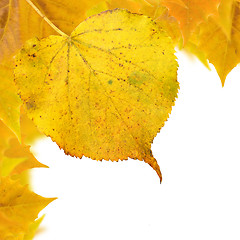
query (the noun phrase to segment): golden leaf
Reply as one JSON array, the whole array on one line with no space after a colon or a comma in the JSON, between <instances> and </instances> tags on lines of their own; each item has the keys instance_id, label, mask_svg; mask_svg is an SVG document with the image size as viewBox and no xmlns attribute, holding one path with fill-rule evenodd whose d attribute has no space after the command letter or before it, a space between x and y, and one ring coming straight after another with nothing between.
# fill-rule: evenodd
<instances>
[{"instance_id":1,"label":"golden leaf","mask_svg":"<svg viewBox=\"0 0 240 240\"><path fill-rule=\"evenodd\" d=\"M21 101L17 93L16 87L15 87L13 79L13 67L10 67L8 62L4 64L0 64L0 120L3 120L6 125L13 131L18 138L19 139L21 139L20 126L20 109Z\"/></svg>"},{"instance_id":2,"label":"golden leaf","mask_svg":"<svg viewBox=\"0 0 240 240\"><path fill-rule=\"evenodd\" d=\"M14 83L13 68L13 61L4 61L0 66L0 118L12 131L20 142L24 137L24 142L29 144L34 140L42 135L41 134L34 125L30 119L29 120L23 110L22 110L20 114L20 107L22 103L17 93L17 90ZM20 129L20 124L21 126L21 132Z\"/></svg>"},{"instance_id":3,"label":"golden leaf","mask_svg":"<svg viewBox=\"0 0 240 240\"><path fill-rule=\"evenodd\" d=\"M157 172L161 179L160 169L151 151L151 143L159 130L167 119L176 98L178 89L177 74L177 64L175 60L173 44L168 36L148 17L132 14L127 11L118 9L113 11L107 11L88 19L80 24L73 32L70 37L51 36L42 40L34 39L28 41L16 57L15 80L29 117L33 120L42 132L50 136L68 154L79 157L85 156L98 160L102 159L116 161L131 158L143 160L151 165Z\"/></svg>"},{"instance_id":4,"label":"golden leaf","mask_svg":"<svg viewBox=\"0 0 240 240\"><path fill-rule=\"evenodd\" d=\"M43 20L45 16L59 28L66 33L71 33L78 24L80 22L86 18L85 12L102 0L93 0L89 1L79 0L71 0L67 1L57 0L52 1L50 0L1 0L0 5L0 61L10 57L22 46L25 41L33 37L46 37L52 34L57 34L57 32ZM38 13L36 10L38 8Z\"/></svg>"},{"instance_id":5,"label":"golden leaf","mask_svg":"<svg viewBox=\"0 0 240 240\"><path fill-rule=\"evenodd\" d=\"M217 71L223 85L224 85L226 77L231 70L240 62L240 40L239 42L240 36L240 3L235 1L232 5L233 18L232 20L231 33L230 40L223 29L216 21L213 17L209 18L208 22L201 25L200 42L199 46L201 50L205 52L208 59L215 67Z\"/></svg>"},{"instance_id":6,"label":"golden leaf","mask_svg":"<svg viewBox=\"0 0 240 240\"><path fill-rule=\"evenodd\" d=\"M180 50L184 50L186 54L192 55L193 54L209 69L210 69L206 56L206 55L198 46L199 40L198 27L191 35L190 39L183 45L183 40L181 32L179 25L177 21L174 17L170 16L168 10L165 6L162 5L162 0L150 0L146 1L142 1L141 6L140 13L149 16L155 20L166 32L172 39L174 43ZM186 5L181 1L176 0L172 0L171 3L175 3L184 8L186 8Z\"/></svg>"},{"instance_id":7,"label":"golden leaf","mask_svg":"<svg viewBox=\"0 0 240 240\"><path fill-rule=\"evenodd\" d=\"M32 168L41 167L47 167L47 166L39 162L30 151L30 146L22 145L24 144L19 144L18 140L16 138L12 138L9 143L9 147L4 153L7 158L11 158L15 159L20 158L24 158L25 160L23 161L15 167L11 173L12 174L19 174L24 171Z\"/></svg>"},{"instance_id":8,"label":"golden leaf","mask_svg":"<svg viewBox=\"0 0 240 240\"><path fill-rule=\"evenodd\" d=\"M0 156L8 145L8 142L10 138L14 136L12 132L11 132L9 128L7 128L5 124L0 120L0 131L1 135L0 140Z\"/></svg>"},{"instance_id":9,"label":"golden leaf","mask_svg":"<svg viewBox=\"0 0 240 240\"><path fill-rule=\"evenodd\" d=\"M206 20L208 16L215 14L217 14L217 8L220 2L220 0L183 0L180 1L185 4L184 5L175 1L171 0L162 0L162 4L169 8L169 13L176 18L179 22L184 41L186 43L191 35L194 31L197 25L198 25Z\"/></svg>"},{"instance_id":10,"label":"golden leaf","mask_svg":"<svg viewBox=\"0 0 240 240\"><path fill-rule=\"evenodd\" d=\"M51 202L56 198L45 198L38 195L30 191L27 186L23 186L17 182L13 181L9 178L1 178L0 181L0 235L0 239L23 239L25 233L28 232L31 223L38 217L38 213Z\"/></svg>"},{"instance_id":11,"label":"golden leaf","mask_svg":"<svg viewBox=\"0 0 240 240\"><path fill-rule=\"evenodd\" d=\"M33 240L33 239L38 232L39 234L39 229L38 229L45 216L44 214L43 216L36 220L32 223L31 223L27 232L24 236L23 240Z\"/></svg>"},{"instance_id":12,"label":"golden leaf","mask_svg":"<svg viewBox=\"0 0 240 240\"><path fill-rule=\"evenodd\" d=\"M71 0L67 1L57 0L51 1L53 0L33 0L32 2L51 22L65 33L67 34L71 34L71 33L77 26L77 25L87 17L86 12L90 9L95 6L99 3L103 1L101 0L88 0L90 1L82 0Z\"/></svg>"},{"instance_id":13,"label":"golden leaf","mask_svg":"<svg viewBox=\"0 0 240 240\"><path fill-rule=\"evenodd\" d=\"M165 6L161 5L162 0L154 0L150 1L143 1L140 8L139 12L150 17L160 25L167 34L171 37L174 43L174 44L178 45L182 37L178 22L177 21L174 17L170 16L168 10Z\"/></svg>"},{"instance_id":14,"label":"golden leaf","mask_svg":"<svg viewBox=\"0 0 240 240\"><path fill-rule=\"evenodd\" d=\"M100 12L108 10L108 6L106 1L102 1L86 11L86 17L89 17L96 14L100 13Z\"/></svg>"},{"instance_id":15,"label":"golden leaf","mask_svg":"<svg viewBox=\"0 0 240 240\"><path fill-rule=\"evenodd\" d=\"M1 17L0 40L0 61L5 59L9 59L22 45L25 41L32 37L37 36L44 36L54 33L54 30L47 24L43 22L43 29L40 28L42 20L42 17L39 16L32 7L28 4L26 0L2 0L1 3L0 15Z\"/></svg>"},{"instance_id":16,"label":"golden leaf","mask_svg":"<svg viewBox=\"0 0 240 240\"><path fill-rule=\"evenodd\" d=\"M30 147L25 145L24 143L20 144L18 140L2 121L0 121L0 131L1 135L0 142L0 176L10 176L14 175L19 174L26 170L37 167L47 167L47 166L37 161L37 160L34 156L30 151Z\"/></svg>"},{"instance_id":17,"label":"golden leaf","mask_svg":"<svg viewBox=\"0 0 240 240\"><path fill-rule=\"evenodd\" d=\"M232 21L233 19L233 5L235 1L236 0L221 0L221 2L218 9L219 14L216 16L214 16L216 23L220 25L221 26L224 33L225 33L229 40L231 40Z\"/></svg>"},{"instance_id":18,"label":"golden leaf","mask_svg":"<svg viewBox=\"0 0 240 240\"><path fill-rule=\"evenodd\" d=\"M107 6L108 4L108 9L112 10L116 8L122 8L127 9L127 10L132 12L133 13L139 13L140 8L141 6L139 2L135 0L106 0Z\"/></svg>"},{"instance_id":19,"label":"golden leaf","mask_svg":"<svg viewBox=\"0 0 240 240\"><path fill-rule=\"evenodd\" d=\"M194 41L192 42L193 41L188 41L181 50L186 51L184 52L190 56L192 56L193 53L205 66L206 67L210 70L211 70L207 59L206 56L205 52L201 50L197 44L196 45Z\"/></svg>"},{"instance_id":20,"label":"golden leaf","mask_svg":"<svg viewBox=\"0 0 240 240\"><path fill-rule=\"evenodd\" d=\"M4 214L0 212L0 239L3 240L9 240L7 239L16 240L22 240L24 236L24 234L20 229L17 222L10 219ZM11 233L12 229L14 229L13 233ZM1 187L1 182L0 184L0 189Z\"/></svg>"}]
</instances>

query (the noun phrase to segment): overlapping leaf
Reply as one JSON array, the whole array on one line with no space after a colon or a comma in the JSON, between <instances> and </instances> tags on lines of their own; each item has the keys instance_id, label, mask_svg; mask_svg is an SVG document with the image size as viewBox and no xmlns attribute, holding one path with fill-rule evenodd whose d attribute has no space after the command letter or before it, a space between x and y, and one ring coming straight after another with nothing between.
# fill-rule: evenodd
<instances>
[{"instance_id":1,"label":"overlapping leaf","mask_svg":"<svg viewBox=\"0 0 240 240\"><path fill-rule=\"evenodd\" d=\"M43 220L45 215L43 215L43 216L36 220L32 223L30 225L28 230L25 234L23 240L33 240L33 239L37 233L39 229L38 229L40 225Z\"/></svg>"},{"instance_id":2,"label":"overlapping leaf","mask_svg":"<svg viewBox=\"0 0 240 240\"><path fill-rule=\"evenodd\" d=\"M3 120L6 125L15 133L19 140L20 138L21 140L20 125L20 109L21 101L18 95L17 94L16 88L13 81L13 65L11 68L11 64L9 65L5 64L0 64L0 120Z\"/></svg>"},{"instance_id":3,"label":"overlapping leaf","mask_svg":"<svg viewBox=\"0 0 240 240\"><path fill-rule=\"evenodd\" d=\"M132 0L123 0L125 1L119 0L106 0L106 1L108 8L108 9L112 10L116 8L123 8L128 10L133 13L139 13L139 11L141 7L140 1Z\"/></svg>"},{"instance_id":4,"label":"overlapping leaf","mask_svg":"<svg viewBox=\"0 0 240 240\"><path fill-rule=\"evenodd\" d=\"M37 167L46 167L45 165L40 163L29 150L30 147L25 145L24 143L20 144L18 140L2 121L0 121L0 131L1 135L0 144L0 176L5 176L19 174L26 170Z\"/></svg>"},{"instance_id":5,"label":"overlapping leaf","mask_svg":"<svg viewBox=\"0 0 240 240\"><path fill-rule=\"evenodd\" d=\"M19 240L23 239L25 234L29 232L29 228L33 221L38 217L38 213L51 202L56 199L52 198L44 198L30 191L27 186L23 186L17 182L12 180L8 178L2 178L0 181L0 235L0 239L8 239Z\"/></svg>"},{"instance_id":6,"label":"overlapping leaf","mask_svg":"<svg viewBox=\"0 0 240 240\"><path fill-rule=\"evenodd\" d=\"M178 22L177 21L174 17L170 16L168 11L166 7L161 4L161 0L153 0L151 1L144 1L141 3L141 7L139 11L141 13L150 17L160 25L167 33L172 39L174 43L174 44L178 45L181 38L181 34Z\"/></svg>"},{"instance_id":7,"label":"overlapping leaf","mask_svg":"<svg viewBox=\"0 0 240 240\"><path fill-rule=\"evenodd\" d=\"M239 1L234 0L198 1L193 0L177 2L178 1L164 0L149 0L144 7L144 14L155 16L163 28L164 28L174 41L176 45L190 53L196 55L209 69L208 60L215 66L223 85L228 74L240 61L239 54ZM161 10L164 5L168 7L171 15L175 17L179 22L181 31L185 41L183 46L182 41L179 30L178 24L174 23L170 18L166 19L167 13Z\"/></svg>"},{"instance_id":8,"label":"overlapping leaf","mask_svg":"<svg viewBox=\"0 0 240 240\"><path fill-rule=\"evenodd\" d=\"M225 33L229 40L231 40L232 21L233 19L233 5L236 0L221 0L221 4L220 4L218 9L219 13L218 15L214 16L215 22L221 27L223 32Z\"/></svg>"},{"instance_id":9,"label":"overlapping leaf","mask_svg":"<svg viewBox=\"0 0 240 240\"><path fill-rule=\"evenodd\" d=\"M176 18L179 22L181 30L185 43L186 43L189 38L196 28L196 26L203 22L211 15L216 15L217 13L217 8L220 2L220 0L183 0L179 1L167 0L162 0L162 4L169 8L169 10L170 14Z\"/></svg>"},{"instance_id":10,"label":"overlapping leaf","mask_svg":"<svg viewBox=\"0 0 240 240\"><path fill-rule=\"evenodd\" d=\"M235 1L230 1L232 2L231 7L231 11L232 18L231 22L230 37L226 34L226 27L222 28L216 21L213 17L209 18L208 22L201 25L200 42L199 47L205 52L208 59L215 67L221 79L223 85L228 74L240 61L240 40L239 42L240 36L240 3ZM226 3L223 1L224 7ZM222 6L219 7L222 8Z\"/></svg>"},{"instance_id":11,"label":"overlapping leaf","mask_svg":"<svg viewBox=\"0 0 240 240\"><path fill-rule=\"evenodd\" d=\"M60 29L68 34L83 20L86 18L85 12L101 0L93 0L89 1L79 0L70 0L66 2L59 0L49 1L51 0L1 0L0 5L0 15L1 19L0 32L0 60L11 57L22 45L25 41L33 37L45 37L51 34L57 34L53 28L49 24L44 21L42 16L45 16L53 22ZM41 14L37 13L33 6L36 6Z\"/></svg>"}]
</instances>

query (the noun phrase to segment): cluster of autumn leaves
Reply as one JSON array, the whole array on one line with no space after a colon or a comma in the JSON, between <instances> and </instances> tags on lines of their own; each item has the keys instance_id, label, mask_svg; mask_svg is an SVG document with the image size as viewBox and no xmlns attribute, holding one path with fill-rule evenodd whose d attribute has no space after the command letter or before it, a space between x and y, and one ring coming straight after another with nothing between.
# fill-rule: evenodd
<instances>
[{"instance_id":1,"label":"cluster of autumn leaves","mask_svg":"<svg viewBox=\"0 0 240 240\"><path fill-rule=\"evenodd\" d=\"M44 198L31 191L28 185L29 183L29 170L36 167L47 167L39 162L30 151L30 147L24 143L31 142L40 134L35 128L30 120L22 113L21 118L21 135L17 136L8 127L3 121L0 121L0 131L1 135L0 142L0 239L21 239L28 240L32 239L37 229L43 218L43 217L37 219L39 211L40 211L54 199L48 198ZM5 114L1 111L2 117ZM0 92L3 93L4 89Z\"/></svg>"},{"instance_id":2,"label":"cluster of autumn leaves","mask_svg":"<svg viewBox=\"0 0 240 240\"><path fill-rule=\"evenodd\" d=\"M57 0L52 1L44 0L0 0L0 135L0 239L15 239L22 240L32 239L36 230L42 219L35 220L40 210L53 200L42 197L34 193L25 185L29 183L28 171L34 167L47 167L39 162L31 152L29 146L42 135L27 117L23 108L15 86L13 73L14 65L14 56L26 41L34 37L42 38L59 34L44 20L45 16L59 29L68 35L73 31L78 24L88 17L108 9L125 8L132 12L144 14L154 19L157 23L172 39L175 45L189 53L195 55L208 67L209 62L215 66L223 85L228 74L240 61L240 0L105 0L92 0L88 1L82 0L71 0L67 1Z\"/></svg>"},{"instance_id":3,"label":"cluster of autumn leaves","mask_svg":"<svg viewBox=\"0 0 240 240\"><path fill-rule=\"evenodd\" d=\"M239 0L227 0L195 1L197 0L189 1L182 1L185 6L182 6L172 3L177 1L169 1L164 1L164 5L169 8L169 14L175 18L178 24L172 22L170 26L167 22L168 33L178 44L179 47L184 49L190 53L195 55L208 67L208 62L213 64L220 78L223 86L228 73L240 62L240 5Z\"/></svg>"},{"instance_id":4,"label":"cluster of autumn leaves","mask_svg":"<svg viewBox=\"0 0 240 240\"><path fill-rule=\"evenodd\" d=\"M220 78L223 86L229 73L240 61L240 0L148 0L144 0L138 12L151 17L160 24L173 40L176 46L180 49L184 50L190 54L196 55L204 65L209 68L209 63L213 64Z\"/></svg>"}]
</instances>

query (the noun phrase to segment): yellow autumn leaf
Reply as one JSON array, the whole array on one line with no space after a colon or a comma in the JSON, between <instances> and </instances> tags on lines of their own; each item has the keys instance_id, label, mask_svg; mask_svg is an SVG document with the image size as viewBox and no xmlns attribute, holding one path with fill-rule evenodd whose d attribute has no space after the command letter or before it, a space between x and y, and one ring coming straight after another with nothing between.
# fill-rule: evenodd
<instances>
[{"instance_id":1,"label":"yellow autumn leaf","mask_svg":"<svg viewBox=\"0 0 240 240\"><path fill-rule=\"evenodd\" d=\"M88 17L89 17L96 14L100 13L100 12L108 10L108 6L106 1L101 1L103 2L100 2L91 8L87 10L85 14L87 18Z\"/></svg>"},{"instance_id":2,"label":"yellow autumn leaf","mask_svg":"<svg viewBox=\"0 0 240 240\"><path fill-rule=\"evenodd\" d=\"M8 147L8 143L13 134L9 128L7 128L5 124L0 120L0 135L1 133L0 142L0 178L3 174L4 171L4 174L9 171L8 169L10 168L10 172L11 171L13 167L16 167L14 166L12 167L6 166L4 168L3 160L4 162L4 152ZM11 163L10 165L12 165Z\"/></svg>"},{"instance_id":3,"label":"yellow autumn leaf","mask_svg":"<svg viewBox=\"0 0 240 240\"><path fill-rule=\"evenodd\" d=\"M30 119L29 120L23 110L20 113L20 107L22 103L17 93L17 90L14 83L13 68L13 61L5 61L0 64L0 118L7 126L7 127L11 129L20 142L24 137L24 142L29 144L35 139L43 135L39 132ZM20 129L20 124L21 126L21 132ZM13 137L14 135L9 134Z\"/></svg>"},{"instance_id":4,"label":"yellow autumn leaf","mask_svg":"<svg viewBox=\"0 0 240 240\"><path fill-rule=\"evenodd\" d=\"M163 18L167 16L167 12L168 12L167 8L165 6L161 5L161 0L155 0L153 1L144 1L141 3L140 12L141 13L150 17L155 21L156 21L160 18Z\"/></svg>"},{"instance_id":5,"label":"yellow autumn leaf","mask_svg":"<svg viewBox=\"0 0 240 240\"><path fill-rule=\"evenodd\" d=\"M11 178L12 179L19 182L20 184L25 185L29 185L29 189L31 189L32 185L31 187L31 175L30 170L32 169L28 170L27 170L19 174L10 176Z\"/></svg>"},{"instance_id":6,"label":"yellow autumn leaf","mask_svg":"<svg viewBox=\"0 0 240 240\"><path fill-rule=\"evenodd\" d=\"M198 25L203 22L211 15L217 14L217 9L219 4L221 0L181 0L181 2L185 4L184 5L174 0L163 0L162 5L166 6L169 10L170 14L175 17L178 21L179 22L184 41L186 43L191 35L195 30Z\"/></svg>"},{"instance_id":7,"label":"yellow autumn leaf","mask_svg":"<svg viewBox=\"0 0 240 240\"><path fill-rule=\"evenodd\" d=\"M0 120L0 131L1 135L0 140L0 157L1 155L8 146L8 142L10 138L14 136L10 129Z\"/></svg>"},{"instance_id":8,"label":"yellow autumn leaf","mask_svg":"<svg viewBox=\"0 0 240 240\"><path fill-rule=\"evenodd\" d=\"M146 15L150 17L156 21L159 25L172 39L174 43L174 44L178 45L182 37L178 22L177 21L174 17L170 16L168 10L165 6L161 5L162 0L153 0L151 1L144 1L141 3L141 7L139 11L142 14Z\"/></svg>"},{"instance_id":9,"label":"yellow autumn leaf","mask_svg":"<svg viewBox=\"0 0 240 240\"><path fill-rule=\"evenodd\" d=\"M187 54L191 57L193 53L208 69L210 69L206 56L206 55L198 46L198 32L196 29L193 35L192 33L191 36L189 40L183 45L183 40L181 32L179 25L175 17L169 15L168 9L164 6L162 4L162 0L148 0L141 2L141 8L139 12L152 18L161 26L172 39L174 43L180 50L184 50L185 54ZM186 8L186 6L182 1L174 0L170 3L174 3Z\"/></svg>"},{"instance_id":10,"label":"yellow autumn leaf","mask_svg":"<svg viewBox=\"0 0 240 240\"><path fill-rule=\"evenodd\" d=\"M168 2L173 4L178 5L184 8L186 8L187 7L183 0L141 0L141 3L144 3L149 5L153 5L153 6L157 4L158 5L162 5L165 3L163 2Z\"/></svg>"},{"instance_id":11,"label":"yellow autumn leaf","mask_svg":"<svg viewBox=\"0 0 240 240\"><path fill-rule=\"evenodd\" d=\"M231 40L231 34L233 15L233 5L235 1L236 0L221 0L221 2L218 9L219 14L218 14L215 16L214 16L216 23L220 25L224 33L225 33L229 40Z\"/></svg>"},{"instance_id":12,"label":"yellow autumn leaf","mask_svg":"<svg viewBox=\"0 0 240 240\"><path fill-rule=\"evenodd\" d=\"M0 131L1 135L0 142L0 176L6 176L10 175L10 176L14 175L19 174L26 170L37 167L47 167L47 166L39 162L30 151L30 147L26 145L23 143L20 144L18 140L15 136L5 124L1 121L0 122Z\"/></svg>"},{"instance_id":13,"label":"yellow autumn leaf","mask_svg":"<svg viewBox=\"0 0 240 240\"><path fill-rule=\"evenodd\" d=\"M206 67L210 70L211 70L211 69L208 62L205 52L201 50L197 44L196 45L194 41L192 42L193 41L188 41L183 47L181 50L182 50L191 57L192 55L192 54L196 56L205 66Z\"/></svg>"},{"instance_id":14,"label":"yellow autumn leaf","mask_svg":"<svg viewBox=\"0 0 240 240\"><path fill-rule=\"evenodd\" d=\"M103 1L101 0L88 0L90 1L82 0L70 0L66 1L58 0L51 1L53 0L33 0L32 2L40 11L42 13L56 26L64 32L64 33L69 34L77 27L77 25L87 17L86 12L90 9L95 6L99 3Z\"/></svg>"},{"instance_id":15,"label":"yellow autumn leaf","mask_svg":"<svg viewBox=\"0 0 240 240\"><path fill-rule=\"evenodd\" d=\"M106 0L106 1L108 8L108 9L112 10L116 8L122 8L126 9L131 12L134 13L139 13L139 12L141 5L139 1L133 0ZM144 0L140 0L142 1Z\"/></svg>"},{"instance_id":16,"label":"yellow autumn leaf","mask_svg":"<svg viewBox=\"0 0 240 240\"><path fill-rule=\"evenodd\" d=\"M25 160L23 161L15 167L11 173L12 174L19 174L24 171L30 169L38 167L47 167L47 166L39 162L30 151L30 146L27 146L23 144L19 144L19 143L16 138L12 138L9 143L9 147L4 153L4 155L8 158L13 158L15 159L20 158L24 158Z\"/></svg>"},{"instance_id":17,"label":"yellow autumn leaf","mask_svg":"<svg viewBox=\"0 0 240 240\"><path fill-rule=\"evenodd\" d=\"M56 198L45 198L38 195L30 191L27 186L23 186L16 181L14 181L9 178L1 178L0 181L0 235L0 239L12 239L14 240L23 239L24 235L28 232L30 226L37 217L39 212L51 202Z\"/></svg>"},{"instance_id":18,"label":"yellow autumn leaf","mask_svg":"<svg viewBox=\"0 0 240 240\"><path fill-rule=\"evenodd\" d=\"M33 239L38 232L39 232L38 229L45 216L44 214L43 216L39 218L32 223L30 225L28 230L24 236L23 240L33 240Z\"/></svg>"},{"instance_id":19,"label":"yellow autumn leaf","mask_svg":"<svg viewBox=\"0 0 240 240\"><path fill-rule=\"evenodd\" d=\"M10 219L8 219L8 217L0 211L0 238L1 240L10 239L8 238L15 240L21 240L23 239L24 233L19 230L15 230L14 232L14 236L8 231L11 231L11 229L17 228L17 222ZM0 186L1 188L1 184Z\"/></svg>"},{"instance_id":20,"label":"yellow autumn leaf","mask_svg":"<svg viewBox=\"0 0 240 240\"><path fill-rule=\"evenodd\" d=\"M21 138L20 129L20 109L21 101L17 93L16 87L15 87L13 79L13 66L7 62L5 63L0 64L0 120L3 120L6 125L13 131L20 141Z\"/></svg>"},{"instance_id":21,"label":"yellow autumn leaf","mask_svg":"<svg viewBox=\"0 0 240 240\"><path fill-rule=\"evenodd\" d=\"M32 37L37 36L46 36L55 32L49 25L43 22L42 29L40 27L42 22L42 18L36 12L29 4L26 0L11 0L13 1L5 0L1 0L1 7L0 14L1 18L0 35L0 61L8 59L20 48L25 41Z\"/></svg>"},{"instance_id":22,"label":"yellow autumn leaf","mask_svg":"<svg viewBox=\"0 0 240 240\"><path fill-rule=\"evenodd\" d=\"M235 0L232 4L232 10L233 15L231 29L231 34L230 39L226 34L224 29L217 23L214 17L209 18L208 22L201 25L200 39L199 48L206 53L206 55L210 63L214 65L217 71L223 85L224 85L226 77L231 70L240 62L240 40L239 42L240 36L240 3Z\"/></svg>"},{"instance_id":23,"label":"yellow autumn leaf","mask_svg":"<svg viewBox=\"0 0 240 240\"><path fill-rule=\"evenodd\" d=\"M0 7L0 61L10 57L22 46L25 41L33 37L46 37L52 34L56 34L58 33L43 20L45 16L49 19L59 28L65 33L70 34L78 24L80 22L86 18L85 12L101 1L102 0L93 0L89 1L81 0L67 0L69 1L56 0L52 1L48 0L1 0ZM38 13L36 10L38 8Z\"/></svg>"},{"instance_id":24,"label":"yellow autumn leaf","mask_svg":"<svg viewBox=\"0 0 240 240\"><path fill-rule=\"evenodd\" d=\"M118 9L113 11L107 11L89 18L78 26L69 37L51 36L42 40L34 39L28 40L16 58L15 80L29 117L33 120L42 132L51 137L68 154L79 157L85 156L98 160L102 159L116 161L131 158L143 160L151 165L157 172L161 179L160 169L151 151L151 143L168 117L177 95L178 88L177 75L177 63L175 59L173 46L169 37L148 17L130 13L125 10Z\"/></svg>"},{"instance_id":25,"label":"yellow autumn leaf","mask_svg":"<svg viewBox=\"0 0 240 240\"><path fill-rule=\"evenodd\" d=\"M117 8L126 9L131 12L134 13L139 13L139 12L141 5L140 3L144 2L144 0L138 0L140 1L132 0L106 0L98 3L94 6L86 11L86 16L89 17L93 15L98 14L101 12L108 10L113 10Z\"/></svg>"},{"instance_id":26,"label":"yellow autumn leaf","mask_svg":"<svg viewBox=\"0 0 240 240\"><path fill-rule=\"evenodd\" d=\"M6 158L6 157L2 159L0 171L0 175L3 177L11 175L11 173L16 166L17 166L26 160L25 158Z\"/></svg>"}]
</instances>

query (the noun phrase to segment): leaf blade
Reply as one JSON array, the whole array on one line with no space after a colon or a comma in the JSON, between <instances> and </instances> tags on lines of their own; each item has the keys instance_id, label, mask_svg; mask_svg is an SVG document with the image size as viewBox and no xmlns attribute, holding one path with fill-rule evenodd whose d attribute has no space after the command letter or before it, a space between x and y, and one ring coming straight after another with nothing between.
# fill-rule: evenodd
<instances>
[{"instance_id":1,"label":"leaf blade","mask_svg":"<svg viewBox=\"0 0 240 240\"><path fill-rule=\"evenodd\" d=\"M155 169L161 179L160 170L156 160L152 155L151 144L158 131L162 127L170 112L178 91L177 74L177 65L174 54L174 49L170 39L150 18L118 9L113 11L107 11L90 18L83 22L74 30L69 39L58 36L51 36L43 40L33 39L26 43L23 50L16 58L15 79L29 116L46 135L50 135L67 154L79 157L86 156L98 160L102 159L116 161L131 158L147 161Z\"/></svg>"}]
</instances>

